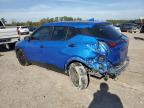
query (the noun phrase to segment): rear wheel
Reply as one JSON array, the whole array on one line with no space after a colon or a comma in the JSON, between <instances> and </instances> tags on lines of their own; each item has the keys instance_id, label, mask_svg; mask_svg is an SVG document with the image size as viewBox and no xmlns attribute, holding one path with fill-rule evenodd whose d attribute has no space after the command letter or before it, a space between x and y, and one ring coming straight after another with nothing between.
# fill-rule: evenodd
<instances>
[{"instance_id":1,"label":"rear wheel","mask_svg":"<svg viewBox=\"0 0 144 108\"><path fill-rule=\"evenodd\" d=\"M30 65L30 64L26 58L23 51L20 49L16 52L16 53L18 60L21 65L26 66Z\"/></svg>"},{"instance_id":2,"label":"rear wheel","mask_svg":"<svg viewBox=\"0 0 144 108\"><path fill-rule=\"evenodd\" d=\"M87 88L89 82L89 78L87 72L85 68L82 64L78 62L73 62L75 63L71 63L68 70L69 74L69 76L73 84L76 88L83 89Z\"/></svg>"}]
</instances>

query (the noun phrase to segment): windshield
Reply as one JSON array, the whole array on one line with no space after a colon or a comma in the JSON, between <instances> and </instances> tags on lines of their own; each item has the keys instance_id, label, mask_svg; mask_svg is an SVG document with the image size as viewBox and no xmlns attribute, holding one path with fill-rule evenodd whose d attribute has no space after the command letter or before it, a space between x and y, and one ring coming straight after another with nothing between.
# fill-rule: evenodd
<instances>
[{"instance_id":1,"label":"windshield","mask_svg":"<svg viewBox=\"0 0 144 108\"><path fill-rule=\"evenodd\" d=\"M121 33L115 29L115 27L111 25L106 25L102 26L97 26L99 27L95 26L91 28L87 28L83 29L80 30L81 34L94 36L97 37L109 39L117 39L121 37Z\"/></svg>"}]
</instances>

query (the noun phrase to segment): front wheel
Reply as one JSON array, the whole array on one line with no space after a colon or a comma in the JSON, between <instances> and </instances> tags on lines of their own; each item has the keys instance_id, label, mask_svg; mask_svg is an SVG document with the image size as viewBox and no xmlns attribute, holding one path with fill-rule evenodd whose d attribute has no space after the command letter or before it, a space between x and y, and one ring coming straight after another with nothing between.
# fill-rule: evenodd
<instances>
[{"instance_id":1,"label":"front wheel","mask_svg":"<svg viewBox=\"0 0 144 108\"><path fill-rule=\"evenodd\" d=\"M20 64L24 66L26 66L30 65L30 64L26 58L23 51L20 49L16 52L16 55Z\"/></svg>"},{"instance_id":2,"label":"front wheel","mask_svg":"<svg viewBox=\"0 0 144 108\"><path fill-rule=\"evenodd\" d=\"M73 62L75 63L71 63L68 70L69 74L69 76L73 84L76 88L83 89L87 88L89 82L89 78L87 72L85 68L82 64L78 62Z\"/></svg>"}]
</instances>

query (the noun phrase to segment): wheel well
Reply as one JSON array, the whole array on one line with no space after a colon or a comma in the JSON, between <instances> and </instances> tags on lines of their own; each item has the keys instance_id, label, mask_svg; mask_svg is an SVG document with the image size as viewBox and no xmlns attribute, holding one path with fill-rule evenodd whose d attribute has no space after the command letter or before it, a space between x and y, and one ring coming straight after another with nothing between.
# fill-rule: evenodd
<instances>
[{"instance_id":1,"label":"wheel well","mask_svg":"<svg viewBox=\"0 0 144 108\"><path fill-rule=\"evenodd\" d=\"M80 63L87 68L90 69L86 64L82 62L77 60L72 60L74 61L69 62L66 67L66 70L68 70L68 66L69 67L71 63L77 62Z\"/></svg>"},{"instance_id":2,"label":"wheel well","mask_svg":"<svg viewBox=\"0 0 144 108\"><path fill-rule=\"evenodd\" d=\"M18 48L17 47L16 52L20 50L20 48Z\"/></svg>"},{"instance_id":3,"label":"wheel well","mask_svg":"<svg viewBox=\"0 0 144 108\"><path fill-rule=\"evenodd\" d=\"M70 64L75 62L80 63L84 66L84 68L86 71L85 75L84 73L82 74L81 74L83 78L80 78L83 80L80 82L84 84L82 88L79 89L82 89L87 88L89 84L90 80L89 74L88 73L90 69L90 67L89 67L84 63L80 61L76 60L74 60L68 63L66 68L67 70L66 71L68 76L69 74L68 70L67 72L69 65L70 67ZM85 83L82 82L84 81ZM84 78L84 76L85 76L85 77ZM85 81L86 81L87 82L85 82ZM86 84L86 85L85 86L85 84Z\"/></svg>"}]
</instances>

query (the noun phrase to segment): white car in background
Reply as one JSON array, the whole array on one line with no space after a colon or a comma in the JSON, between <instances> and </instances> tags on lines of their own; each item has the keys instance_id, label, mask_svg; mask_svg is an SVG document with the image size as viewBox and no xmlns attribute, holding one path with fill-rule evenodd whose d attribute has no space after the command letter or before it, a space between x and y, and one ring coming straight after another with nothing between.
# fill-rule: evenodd
<instances>
[{"instance_id":1,"label":"white car in background","mask_svg":"<svg viewBox=\"0 0 144 108\"><path fill-rule=\"evenodd\" d=\"M17 26L17 31L19 35L28 34L29 34L29 30L28 27L24 26L19 26L18 28Z\"/></svg>"}]
</instances>

